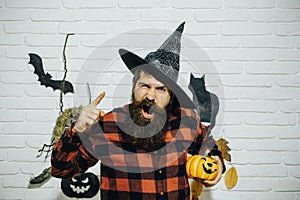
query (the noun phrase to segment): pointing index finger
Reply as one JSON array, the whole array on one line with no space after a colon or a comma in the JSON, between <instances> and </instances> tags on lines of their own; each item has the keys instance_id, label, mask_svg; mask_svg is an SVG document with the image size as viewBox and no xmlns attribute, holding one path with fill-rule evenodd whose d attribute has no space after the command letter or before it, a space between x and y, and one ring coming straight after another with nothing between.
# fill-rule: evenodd
<instances>
[{"instance_id":1,"label":"pointing index finger","mask_svg":"<svg viewBox=\"0 0 300 200\"><path fill-rule=\"evenodd\" d=\"M104 97L105 96L105 92L102 92L97 98L93 100L91 104L95 106L96 107L101 101Z\"/></svg>"}]
</instances>

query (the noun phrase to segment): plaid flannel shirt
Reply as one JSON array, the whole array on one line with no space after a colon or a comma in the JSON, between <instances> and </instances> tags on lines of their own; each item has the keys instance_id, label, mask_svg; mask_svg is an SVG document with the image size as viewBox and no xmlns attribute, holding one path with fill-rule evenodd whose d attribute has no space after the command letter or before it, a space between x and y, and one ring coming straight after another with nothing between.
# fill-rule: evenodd
<instances>
[{"instance_id":1,"label":"plaid flannel shirt","mask_svg":"<svg viewBox=\"0 0 300 200\"><path fill-rule=\"evenodd\" d=\"M121 108L117 108L106 114L102 120L95 124L85 132L80 134L72 131L72 127L69 127L63 136L53 148L51 163L51 172L54 177L65 178L71 177L78 173L83 172L101 160L101 169L100 192L102 200L111 199L120 199L124 200L129 199L189 199L190 192L185 167L187 153L195 154L199 153L202 143L206 137L206 127L200 124L199 117L193 110L181 108L173 110L168 119L169 124L165 136L164 147L154 152L146 152L127 143L123 140L121 135L124 134L122 127L128 114L128 105Z\"/></svg>"}]
</instances>

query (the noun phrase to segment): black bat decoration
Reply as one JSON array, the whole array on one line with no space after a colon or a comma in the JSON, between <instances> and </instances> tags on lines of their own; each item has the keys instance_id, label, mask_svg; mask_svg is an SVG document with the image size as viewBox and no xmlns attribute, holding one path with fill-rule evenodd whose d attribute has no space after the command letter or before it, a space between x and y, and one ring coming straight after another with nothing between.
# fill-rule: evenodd
<instances>
[{"instance_id":1,"label":"black bat decoration","mask_svg":"<svg viewBox=\"0 0 300 200\"><path fill-rule=\"evenodd\" d=\"M69 81L65 81L63 89L62 87L63 81L61 80L51 80L52 76L48 73L45 74L41 57L39 55L31 53L29 53L30 60L29 63L30 64L34 67L34 73L38 75L38 80L40 83L40 84L45 86L46 87L50 87L54 90L53 91L58 89L60 90L64 89L63 90L62 92L65 94L69 92L72 93L74 93L73 87L71 83Z\"/></svg>"}]
</instances>

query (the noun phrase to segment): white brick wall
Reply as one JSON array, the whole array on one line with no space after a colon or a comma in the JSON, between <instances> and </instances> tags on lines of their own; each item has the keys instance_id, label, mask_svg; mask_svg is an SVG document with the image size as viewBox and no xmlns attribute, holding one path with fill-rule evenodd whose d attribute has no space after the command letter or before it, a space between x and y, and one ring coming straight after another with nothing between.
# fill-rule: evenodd
<instances>
[{"instance_id":1,"label":"white brick wall","mask_svg":"<svg viewBox=\"0 0 300 200\"><path fill-rule=\"evenodd\" d=\"M300 37L300 0L172 0L168 1L156 0L50 0L38 1L0 0L0 167L0 199L22 199L31 200L44 198L51 200L66 199L60 190L60 180L53 178L40 188L27 189L30 177L37 175L50 164L48 159L45 163L43 158L35 158L41 145L50 141L52 129L59 112L59 92L39 85L32 66L28 64L28 53L32 52L41 55L45 67L55 78L60 79L63 75L62 49L66 33L76 33L69 37L67 52L68 75L67 79L75 84L75 95L69 94L65 95L65 109L86 102L86 78L90 80L93 97L103 90L107 92L107 97L101 104L106 112L116 105L122 105L128 101L131 80L124 76L127 70L119 61L105 62L117 58L117 48L140 49L141 55L158 46L170 32L182 21L186 21L183 46L187 60L192 60L195 68L189 69L185 57L182 63L182 75L186 79L181 83L186 87L190 71L199 75L205 73L208 86L220 96L221 108L214 134L215 138L222 137L227 139L232 150L232 163L237 169L239 176L238 185L230 191L226 189L223 181L213 188L204 190L201 200L220 199L251 200L249 199L278 200L285 199L300 200ZM98 64L85 62L100 44L103 58ZM120 40L119 33L137 30L139 34L123 36ZM89 73L90 77L82 77L77 75ZM97 173L99 165L91 170ZM99 80L99 74L105 73L104 77ZM199 45L204 53L197 52ZM121 81L121 87L115 88ZM151 35L147 28L151 28ZM119 98L113 98L118 94Z\"/></svg>"}]
</instances>

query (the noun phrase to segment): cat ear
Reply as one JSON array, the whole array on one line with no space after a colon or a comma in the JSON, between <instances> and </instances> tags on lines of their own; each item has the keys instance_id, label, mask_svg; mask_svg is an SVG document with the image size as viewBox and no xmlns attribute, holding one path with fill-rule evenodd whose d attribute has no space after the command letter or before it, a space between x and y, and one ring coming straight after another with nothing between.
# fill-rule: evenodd
<instances>
[{"instance_id":1,"label":"cat ear","mask_svg":"<svg viewBox=\"0 0 300 200\"><path fill-rule=\"evenodd\" d=\"M194 76L191 72L190 77L190 81L194 79Z\"/></svg>"},{"instance_id":2,"label":"cat ear","mask_svg":"<svg viewBox=\"0 0 300 200\"><path fill-rule=\"evenodd\" d=\"M205 73L201 78L201 79L205 80Z\"/></svg>"}]
</instances>

